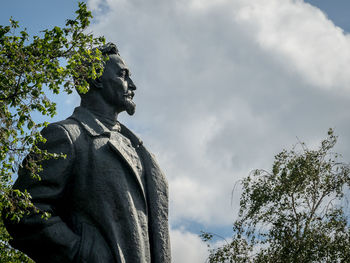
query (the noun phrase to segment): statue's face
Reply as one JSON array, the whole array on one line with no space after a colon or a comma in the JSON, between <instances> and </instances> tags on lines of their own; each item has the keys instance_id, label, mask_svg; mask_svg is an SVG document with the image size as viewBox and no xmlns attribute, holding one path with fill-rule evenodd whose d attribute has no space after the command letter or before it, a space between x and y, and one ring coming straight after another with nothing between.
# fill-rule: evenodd
<instances>
[{"instance_id":1,"label":"statue's face","mask_svg":"<svg viewBox=\"0 0 350 263\"><path fill-rule=\"evenodd\" d=\"M100 78L102 86L102 89L99 90L106 103L110 104L111 106L115 107L117 112L127 111L128 115L133 115L135 111L136 106L132 99L133 99L136 87L130 77L129 70L122 58L119 55L113 54L109 56L109 59L106 63L103 74Z\"/></svg>"}]
</instances>

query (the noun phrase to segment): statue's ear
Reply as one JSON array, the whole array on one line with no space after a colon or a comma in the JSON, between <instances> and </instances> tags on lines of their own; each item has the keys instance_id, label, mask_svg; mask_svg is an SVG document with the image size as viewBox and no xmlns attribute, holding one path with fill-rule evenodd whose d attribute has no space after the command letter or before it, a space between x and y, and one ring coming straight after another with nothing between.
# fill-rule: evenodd
<instances>
[{"instance_id":1,"label":"statue's ear","mask_svg":"<svg viewBox=\"0 0 350 263\"><path fill-rule=\"evenodd\" d=\"M97 88L98 89L102 89L103 86L101 81L100 78L97 78L93 80L90 80L90 85Z\"/></svg>"}]
</instances>

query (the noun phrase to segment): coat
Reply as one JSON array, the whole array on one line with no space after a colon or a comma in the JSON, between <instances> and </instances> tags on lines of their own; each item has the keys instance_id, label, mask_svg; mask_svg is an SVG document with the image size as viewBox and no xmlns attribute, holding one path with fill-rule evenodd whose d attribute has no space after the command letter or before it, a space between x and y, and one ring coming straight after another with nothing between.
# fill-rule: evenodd
<instances>
[{"instance_id":1,"label":"coat","mask_svg":"<svg viewBox=\"0 0 350 263\"><path fill-rule=\"evenodd\" d=\"M18 178L13 187L31 193L33 203L41 210L51 213L50 219L43 219L39 213L26 216L18 223L7 223L8 232L13 236L12 245L27 254L38 263L73 262L96 263L112 262L141 263L170 263L170 247L168 225L168 191L167 182L154 157L143 145L141 140L122 124L120 132L109 130L86 109L79 106L68 119L48 125L41 133L48 141L43 145L43 149L53 153L64 153L68 157L45 161L42 165L41 180L32 179L26 170L20 170Z\"/></svg>"}]
</instances>

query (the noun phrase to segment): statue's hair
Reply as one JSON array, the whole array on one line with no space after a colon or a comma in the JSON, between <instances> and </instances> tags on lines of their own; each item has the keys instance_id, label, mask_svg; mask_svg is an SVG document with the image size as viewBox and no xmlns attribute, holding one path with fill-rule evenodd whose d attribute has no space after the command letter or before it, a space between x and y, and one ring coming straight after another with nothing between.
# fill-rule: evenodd
<instances>
[{"instance_id":1,"label":"statue's hair","mask_svg":"<svg viewBox=\"0 0 350 263\"><path fill-rule=\"evenodd\" d=\"M119 51L117 47L114 43L109 42L109 43L106 44L95 48L93 50L99 49L98 50L103 54L101 55L106 56L114 54L119 55ZM90 79L87 79L88 82L91 88L91 85L94 85L94 81ZM84 94L80 93L77 89L77 91L81 98L82 96L83 98ZM86 65L90 65L88 64L86 63Z\"/></svg>"},{"instance_id":2,"label":"statue's hair","mask_svg":"<svg viewBox=\"0 0 350 263\"><path fill-rule=\"evenodd\" d=\"M117 47L114 43L112 43L110 42L102 46L98 47L96 48L101 51L103 55L119 54L119 51Z\"/></svg>"}]
</instances>

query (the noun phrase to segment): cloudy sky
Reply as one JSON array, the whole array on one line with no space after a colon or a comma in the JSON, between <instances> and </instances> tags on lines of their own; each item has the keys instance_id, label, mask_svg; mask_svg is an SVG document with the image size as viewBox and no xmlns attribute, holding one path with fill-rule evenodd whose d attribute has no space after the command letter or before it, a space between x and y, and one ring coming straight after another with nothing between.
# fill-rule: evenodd
<instances>
[{"instance_id":1,"label":"cloudy sky","mask_svg":"<svg viewBox=\"0 0 350 263\"><path fill-rule=\"evenodd\" d=\"M274 155L284 148L288 149L300 139L315 148L331 126L339 137L337 151L343 154L345 162L350 160L350 36L349 1L345 0L215 0L88 0L88 4L94 15L93 24L90 29L96 36L103 35L110 41L116 43L132 72L132 77L138 88L136 92L137 113L131 119L128 115L121 116L121 120L141 137L150 150L155 153L170 183L170 217L172 244L174 263L204 262L207 256L206 245L201 242L198 236L200 230L210 231L229 238L233 220L237 214L240 193L239 188L234 188L235 183L256 168L270 169ZM15 0L5 4L1 11L1 24L6 24L11 14L33 33L55 25L63 25L66 18L71 18L78 5L73 1L33 1ZM58 115L54 120L67 118L79 103L78 95L62 96L58 98Z\"/></svg>"}]
</instances>

